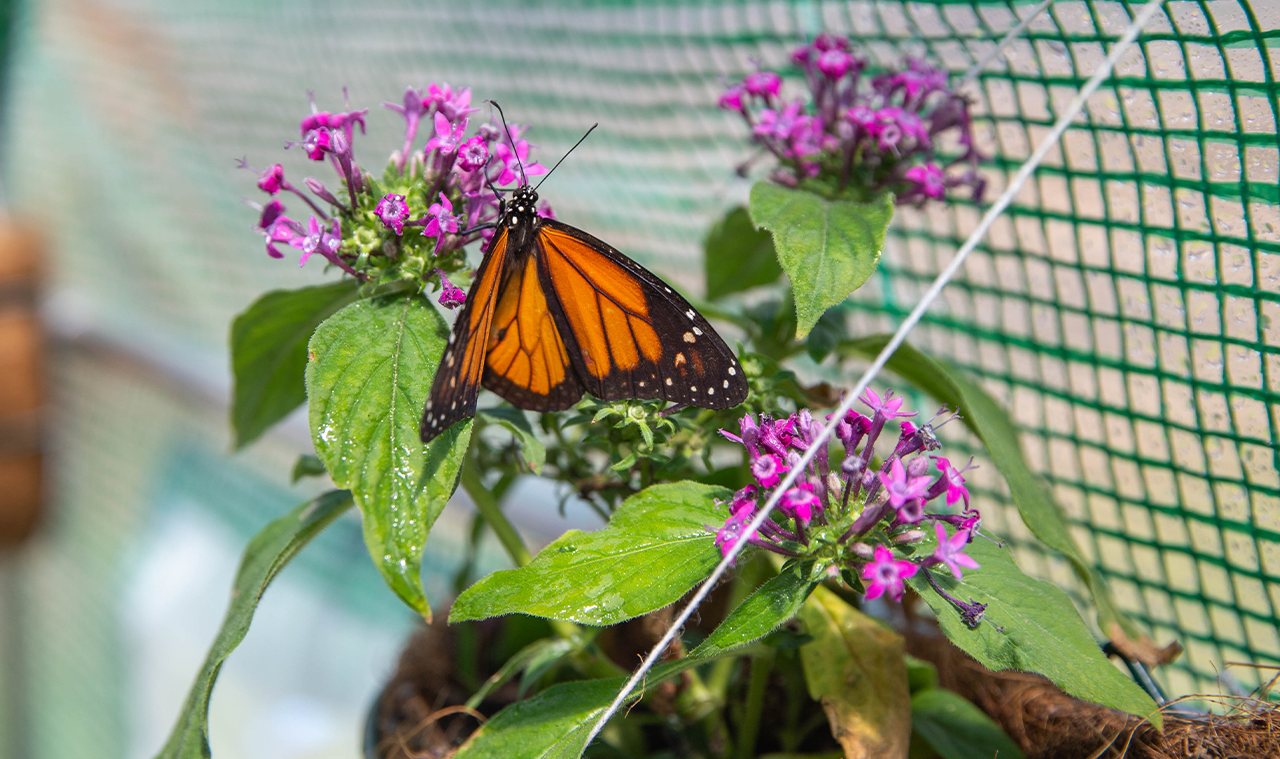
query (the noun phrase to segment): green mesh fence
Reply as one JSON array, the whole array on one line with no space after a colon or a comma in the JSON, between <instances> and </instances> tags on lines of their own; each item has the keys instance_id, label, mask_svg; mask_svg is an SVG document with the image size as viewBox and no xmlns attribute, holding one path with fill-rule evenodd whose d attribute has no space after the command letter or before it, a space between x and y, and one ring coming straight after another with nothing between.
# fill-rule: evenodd
<instances>
[{"instance_id":1,"label":"green mesh fence","mask_svg":"<svg viewBox=\"0 0 1280 759\"><path fill-rule=\"evenodd\" d=\"M410 85L447 81L500 101L516 121L533 124L544 157L555 157L597 120L601 127L543 189L560 217L590 230L697 294L700 290L699 240L712 219L748 192L733 168L750 153L740 121L714 108L721 86L762 64L781 67L794 43L821 30L851 35L876 65L924 54L960 75L1035 7L1031 2L798 2L396 3L104 0L90 3L34 3L24 22L4 134L7 192L14 206L44 223L57 242L55 313L71 314L137 349L182 366L224 366L226 321L259 291L319 278L263 256L240 197L252 194L252 176L232 168L236 156L260 166L280 159L296 177L311 171L296 154L281 152L314 90L322 107L338 107L346 85L354 107L371 106L370 133L355 144L366 166L399 143L397 118L376 108ZM1269 677L1226 662L1280 663L1280 479L1276 456L1280 276L1279 9L1269 2L1170 0L1099 93L913 336L913 342L970 370L1011 410L1024 432L1025 448L1070 516L1075 536L1109 580L1122 606L1162 642L1177 638L1188 653L1157 675L1174 695L1236 686L1251 689ZM993 198L1129 22L1134 3L1057 0L971 85ZM899 212L879 275L855 296L851 319L859 332L885 331L895 325L977 222L982 209L964 204ZM1066 563L1036 551L1016 516L1001 512L1002 488L990 466L974 473L998 530L1015 541L1024 568L1074 588Z\"/></svg>"}]
</instances>

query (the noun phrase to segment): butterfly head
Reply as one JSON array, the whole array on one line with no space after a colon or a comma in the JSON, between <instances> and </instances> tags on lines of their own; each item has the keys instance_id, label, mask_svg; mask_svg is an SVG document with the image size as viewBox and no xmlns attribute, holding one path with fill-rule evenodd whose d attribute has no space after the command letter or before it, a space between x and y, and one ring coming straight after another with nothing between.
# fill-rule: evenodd
<instances>
[{"instance_id":1,"label":"butterfly head","mask_svg":"<svg viewBox=\"0 0 1280 759\"><path fill-rule=\"evenodd\" d=\"M537 218L537 204L539 196L535 190L528 185L522 185L513 191L511 198L506 202L505 219L506 224L526 224Z\"/></svg>"}]
</instances>

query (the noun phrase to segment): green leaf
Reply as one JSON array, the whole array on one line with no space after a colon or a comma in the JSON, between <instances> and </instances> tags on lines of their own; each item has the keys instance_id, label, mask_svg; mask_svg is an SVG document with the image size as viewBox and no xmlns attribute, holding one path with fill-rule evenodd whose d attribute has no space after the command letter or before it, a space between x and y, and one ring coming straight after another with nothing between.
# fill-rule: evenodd
<instances>
[{"instance_id":1,"label":"green leaf","mask_svg":"<svg viewBox=\"0 0 1280 759\"><path fill-rule=\"evenodd\" d=\"M934 688L916 693L911 700L912 726L943 759L1024 759L1024 755L1019 748L1003 730L973 703L950 691Z\"/></svg>"},{"instance_id":2,"label":"green leaf","mask_svg":"<svg viewBox=\"0 0 1280 759\"><path fill-rule=\"evenodd\" d=\"M332 491L296 507L287 514L271 522L252 538L245 550L232 590L230 604L220 629L198 674L168 741L158 754L156 759L208 759L211 755L208 740L208 715L210 695L223 662L245 637L259 602L270 583L286 564L317 534L353 504L351 494L345 491Z\"/></svg>"},{"instance_id":3,"label":"green leaf","mask_svg":"<svg viewBox=\"0 0 1280 759\"><path fill-rule=\"evenodd\" d=\"M917 658L908 654L904 658L907 669L910 693L914 694L920 691L938 687L939 677L936 667L929 662Z\"/></svg>"},{"instance_id":4,"label":"green leaf","mask_svg":"<svg viewBox=\"0 0 1280 759\"><path fill-rule=\"evenodd\" d=\"M723 522L727 512L715 506L716 499L727 500L733 495L728 490L692 482L655 485L629 498L615 511L608 526L591 534L572 529L542 550L526 567L494 572L473 585L455 601L450 616L451 623L516 613L599 626L614 624L672 604L713 569L722 557L707 526Z\"/></svg>"},{"instance_id":5,"label":"green leaf","mask_svg":"<svg viewBox=\"0 0 1280 759\"><path fill-rule=\"evenodd\" d=\"M905 342L889 360L887 367L936 399L958 410L962 415L964 424L982 440L994 465L1007 482L1013 500L1025 524L1039 540L1068 558L1077 576L1089 587L1097 609L1099 626L1105 634L1113 636L1113 626L1118 625L1131 638L1137 640L1144 637L1134 623L1120 610L1104 580L1085 559L1071 535L1069 524L1046 483L1030 467L1023 456L1016 428L1006 412L985 391L950 364L927 356ZM878 335L842 344L842 351L874 356L888 343L889 335Z\"/></svg>"},{"instance_id":6,"label":"green leaf","mask_svg":"<svg viewBox=\"0 0 1280 759\"><path fill-rule=\"evenodd\" d=\"M453 759L577 759L585 751L587 734L625 684L625 679L621 677L561 683L552 686L529 698L506 707L477 730L455 755ZM623 712L647 690L704 661L688 658L656 667L624 704Z\"/></svg>"},{"instance_id":7,"label":"green leaf","mask_svg":"<svg viewBox=\"0 0 1280 759\"><path fill-rule=\"evenodd\" d=\"M471 431L471 420L456 424L425 447L420 441L419 428L423 405L448 337L447 325L425 298L414 295L363 300L347 306L322 324L311 339L306 377L313 444L335 483L351 490L363 516L365 541L373 561L392 590L429 621L431 612L420 580L421 553L430 528L456 488Z\"/></svg>"},{"instance_id":8,"label":"green leaf","mask_svg":"<svg viewBox=\"0 0 1280 759\"><path fill-rule=\"evenodd\" d=\"M729 614L724 620L690 655L698 658L717 655L753 642L768 635L797 614L814 586L821 581L821 577L813 577L813 561L786 565L779 574L762 585Z\"/></svg>"},{"instance_id":9,"label":"green leaf","mask_svg":"<svg viewBox=\"0 0 1280 759\"><path fill-rule=\"evenodd\" d=\"M496 673L488 678L480 689L471 696L465 704L470 708L477 708L489 694L501 686L522 669L531 669L537 664L539 668L538 677L545 671L545 667L553 664L573 649L573 644L567 640L556 638L541 638L529 644L510 657ZM520 692L522 696L526 687L526 683L522 681Z\"/></svg>"},{"instance_id":10,"label":"green leaf","mask_svg":"<svg viewBox=\"0 0 1280 759\"><path fill-rule=\"evenodd\" d=\"M791 281L797 313L797 340L805 337L826 310L840 303L868 280L877 267L884 245L886 233L894 212L893 197L888 192L866 203L830 199L805 189L783 187L766 182L757 182L751 189L750 216L755 225L771 231L781 266Z\"/></svg>"},{"instance_id":11,"label":"green leaf","mask_svg":"<svg viewBox=\"0 0 1280 759\"><path fill-rule=\"evenodd\" d=\"M1109 662L1067 595L1055 585L1026 576L1015 564L1009 550L979 537L965 549L980 565L980 569L965 572L963 581L957 581L948 574L933 573L936 583L960 601L986 604L985 619L975 628L968 627L956 607L930 586L924 570L907 580L933 610L946 637L980 663L993 671L1014 670L1041 674L1070 695L1160 723L1156 705L1142 689ZM937 544L931 534L918 546L920 555L928 555Z\"/></svg>"},{"instance_id":12,"label":"green leaf","mask_svg":"<svg viewBox=\"0 0 1280 759\"><path fill-rule=\"evenodd\" d=\"M499 424L511 431L520 442L522 457L534 474L539 474L545 462L545 446L535 433L523 411L510 406L501 406L478 411L477 416L489 422Z\"/></svg>"},{"instance_id":13,"label":"green leaf","mask_svg":"<svg viewBox=\"0 0 1280 759\"><path fill-rule=\"evenodd\" d=\"M298 457L293 468L291 478L291 482L295 483L305 477L310 477L325 476L327 472L322 461L316 456L309 454L303 454Z\"/></svg>"},{"instance_id":14,"label":"green leaf","mask_svg":"<svg viewBox=\"0 0 1280 759\"><path fill-rule=\"evenodd\" d=\"M757 229L745 208L740 206L731 210L712 227L704 244L704 262L707 299L715 300L730 294L777 281L782 273L770 234Z\"/></svg>"},{"instance_id":15,"label":"green leaf","mask_svg":"<svg viewBox=\"0 0 1280 759\"><path fill-rule=\"evenodd\" d=\"M855 609L827 588L819 585L803 605L799 615L815 640L799 649L809 695L822 704L833 734L849 757L897 757L906 755L911 735L911 711L903 639L884 624Z\"/></svg>"},{"instance_id":16,"label":"green leaf","mask_svg":"<svg viewBox=\"0 0 1280 759\"><path fill-rule=\"evenodd\" d=\"M236 448L243 447L306 401L304 381L308 342L318 325L339 309L356 298L358 283L351 278L334 283L292 290L272 291L262 296L231 322L230 343L234 383L231 416Z\"/></svg>"}]
</instances>

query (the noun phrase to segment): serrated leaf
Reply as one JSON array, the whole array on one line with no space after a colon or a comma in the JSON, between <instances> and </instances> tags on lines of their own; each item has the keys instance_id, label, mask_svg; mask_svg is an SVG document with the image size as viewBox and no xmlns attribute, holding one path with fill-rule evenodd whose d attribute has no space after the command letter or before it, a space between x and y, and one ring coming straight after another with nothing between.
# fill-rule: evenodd
<instances>
[{"instance_id":1,"label":"serrated leaf","mask_svg":"<svg viewBox=\"0 0 1280 759\"><path fill-rule=\"evenodd\" d=\"M316 331L309 345L310 359L306 375L313 446L337 485L350 489L362 513L366 545L383 578L399 597L429 620L431 611L420 581L421 555L429 530L457 486L471 431L471 419L455 424L425 447L418 437L423 405L448 338L448 327L435 309L421 296L407 295L365 300L350 304L324 322Z\"/></svg>"},{"instance_id":2,"label":"serrated leaf","mask_svg":"<svg viewBox=\"0 0 1280 759\"><path fill-rule=\"evenodd\" d=\"M625 684L625 679L620 677L556 684L529 698L506 707L478 729L458 751L452 759L579 759L586 747L587 734ZM685 659L656 667L624 704L623 711L645 692L704 660Z\"/></svg>"},{"instance_id":3,"label":"serrated leaf","mask_svg":"<svg viewBox=\"0 0 1280 759\"><path fill-rule=\"evenodd\" d=\"M930 586L924 569L907 581L935 612L942 630L955 644L988 669L1033 672L1044 676L1070 695L1150 720L1159 727L1161 723L1156 704L1139 686L1112 666L1087 628L1068 596L1055 585L1029 577L1016 566L1008 550L979 537L965 549L980 565L980 569L966 571L962 582L938 572L932 574L939 586L961 601L986 604L985 618L975 629L968 626L955 606ZM937 546L932 534L918 546L920 555L927 555Z\"/></svg>"},{"instance_id":4,"label":"serrated leaf","mask_svg":"<svg viewBox=\"0 0 1280 759\"><path fill-rule=\"evenodd\" d=\"M855 609L830 590L819 585L802 605L800 617L815 640L799 649L809 695L822 704L833 734L844 750L846 757L901 757L906 755L911 733L910 701L904 655L905 640L884 624Z\"/></svg>"},{"instance_id":5,"label":"serrated leaf","mask_svg":"<svg viewBox=\"0 0 1280 759\"><path fill-rule=\"evenodd\" d=\"M709 574L721 557L708 526L724 522L727 512L716 506L716 499L727 500L733 494L725 489L687 481L653 486L627 499L613 514L608 526L592 533L570 530L542 550L526 567L494 572L467 589L453 604L450 623L517 613L598 626L614 624L671 604Z\"/></svg>"},{"instance_id":6,"label":"serrated leaf","mask_svg":"<svg viewBox=\"0 0 1280 759\"><path fill-rule=\"evenodd\" d=\"M230 347L234 385L232 394L231 419L236 448L243 447L306 401L304 378L308 342L320 323L356 298L358 283L351 278L334 283L291 290L279 290L266 293L235 318L230 328Z\"/></svg>"},{"instance_id":7,"label":"serrated leaf","mask_svg":"<svg viewBox=\"0 0 1280 759\"><path fill-rule=\"evenodd\" d=\"M977 706L955 693L943 689L931 688L915 694L911 700L912 728L923 737L942 759L1024 759L1024 754L1008 735Z\"/></svg>"},{"instance_id":8,"label":"serrated leaf","mask_svg":"<svg viewBox=\"0 0 1280 759\"><path fill-rule=\"evenodd\" d=\"M272 580L309 541L352 505L351 494L345 491L332 491L296 507L285 515L271 522L252 538L245 550L233 586L227 612L169 738L156 759L208 759L211 755L208 739L208 713L210 696L221 667L226 659L245 637L259 602Z\"/></svg>"},{"instance_id":9,"label":"serrated leaf","mask_svg":"<svg viewBox=\"0 0 1280 759\"><path fill-rule=\"evenodd\" d=\"M487 421L499 424L511 431L520 443L522 458L534 474L540 474L542 467L545 463L545 446L535 433L523 411L510 406L500 406L479 411L476 415Z\"/></svg>"},{"instance_id":10,"label":"serrated leaf","mask_svg":"<svg viewBox=\"0 0 1280 759\"><path fill-rule=\"evenodd\" d=\"M905 342L888 361L887 367L925 392L960 412L965 425L982 440L994 465L1008 484L1011 496L1024 522L1036 537L1069 560L1076 574L1089 588L1097 609L1099 626L1104 631L1109 631L1116 623L1134 640L1145 637L1133 622L1120 610L1104 580L1086 560L1071 535L1070 526L1047 485L1028 465L1022 453L1017 430L1009 416L985 391L950 364L927 356ZM878 335L844 343L841 351L876 356L890 338L886 335Z\"/></svg>"},{"instance_id":11,"label":"serrated leaf","mask_svg":"<svg viewBox=\"0 0 1280 759\"><path fill-rule=\"evenodd\" d=\"M804 338L826 310L842 302L869 279L878 265L894 210L892 194L886 193L867 203L831 199L802 188L787 188L767 182L757 182L751 189L750 214L753 224L771 232L781 266L792 283L797 319L796 339Z\"/></svg>"},{"instance_id":12,"label":"serrated leaf","mask_svg":"<svg viewBox=\"0 0 1280 759\"><path fill-rule=\"evenodd\" d=\"M726 617L721 623L690 655L697 658L717 655L753 642L767 636L798 613L812 589L822 579L812 577L813 561L785 566L779 574L759 587Z\"/></svg>"},{"instance_id":13,"label":"serrated leaf","mask_svg":"<svg viewBox=\"0 0 1280 759\"><path fill-rule=\"evenodd\" d=\"M758 229L753 224L746 208L739 206L731 210L712 227L704 244L704 265L707 299L714 300L758 286L770 284L778 280L782 272L778 262L771 235Z\"/></svg>"}]
</instances>

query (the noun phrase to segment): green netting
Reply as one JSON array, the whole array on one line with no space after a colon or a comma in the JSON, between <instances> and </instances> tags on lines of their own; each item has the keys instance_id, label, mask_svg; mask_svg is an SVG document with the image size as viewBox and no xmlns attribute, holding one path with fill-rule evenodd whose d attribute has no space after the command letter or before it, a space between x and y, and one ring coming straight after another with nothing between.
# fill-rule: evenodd
<instances>
[{"instance_id":1,"label":"green netting","mask_svg":"<svg viewBox=\"0 0 1280 759\"><path fill-rule=\"evenodd\" d=\"M697 293L699 240L711 221L748 191L732 169L750 154L740 122L714 108L719 90L755 64L784 65L791 45L820 30L852 35L876 64L922 53L961 74L1034 7L1030 2L716 2L608 3L186 2L116 0L88 4L34 3L17 57L5 135L6 185L13 205L43 222L58 244L56 313L79 315L120 341L188 367L224 366L226 321L257 292L318 277L264 257L239 197L250 194L252 176L234 171L232 159L246 154L256 166L279 160L313 89L322 106L337 107L345 84L355 105L376 107L356 155L376 165L375 152L398 145L396 118L376 112L378 100L397 100L405 85L448 80L500 101L551 157L564 150L594 121L602 125L544 189L560 217L590 230ZM1173 693L1214 690L1227 661L1280 664L1280 486L1275 439L1280 353L1280 144L1277 137L1280 12L1268 2L1171 0L979 249L912 339L972 371L1010 408L1024 431L1026 449L1071 517L1075 535L1110 581L1122 605L1160 640L1180 639L1188 653L1159 676ZM993 198L1129 22L1133 3L1059 0L977 79L973 92ZM855 297L854 324L867 333L894 327L978 221L979 207L900 211L880 273ZM996 511L995 523L1018 544L1024 567L1074 588L1065 563L1035 551L1017 518ZM1001 486L989 466L975 476L988 503L1001 503ZM1255 670L1231 668L1246 690L1260 682ZM286 169L298 176L310 171L296 154L284 154Z\"/></svg>"}]
</instances>

